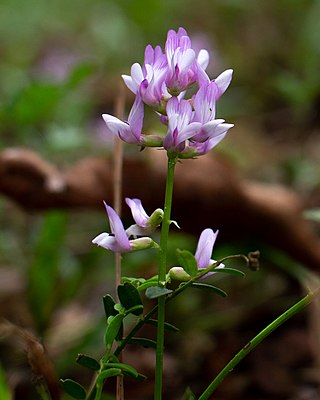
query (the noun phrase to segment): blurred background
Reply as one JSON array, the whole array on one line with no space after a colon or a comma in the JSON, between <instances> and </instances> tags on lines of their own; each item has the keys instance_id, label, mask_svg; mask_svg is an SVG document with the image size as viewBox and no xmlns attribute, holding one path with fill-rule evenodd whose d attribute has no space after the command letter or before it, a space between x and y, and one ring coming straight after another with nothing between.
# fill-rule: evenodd
<instances>
[{"instance_id":1,"label":"blurred background","mask_svg":"<svg viewBox=\"0 0 320 400\"><path fill-rule=\"evenodd\" d=\"M0 7L0 178L7 172L1 165L1 153L16 147L32 150L44 160L64 171L85 157L112 158L112 144L107 137L101 117L102 113L114 113L115 102L122 84L120 75L129 73L131 64L143 61L144 48L148 44L164 46L167 31L182 26L189 32L194 48L207 48L211 56L208 72L212 79L229 67L235 70L231 86L218 104L218 117L236 125L213 153L234 177L270 188L275 184L290 192L303 210L319 206L320 112L320 0L275 0L265 1L243 0L147 0L53 0L49 2L33 0L1 0ZM67 208L51 206L45 209L29 211L22 205L31 199L12 200L0 180L0 269L1 361L0 385L4 394L9 389L14 399L41 399L35 388L38 373L32 361L38 337L46 347L56 371L48 374L53 378L73 378L88 386L92 376L74 361L79 352L98 357L102 355L104 323L102 296L114 292L113 256L91 245L91 239L103 231L109 231L101 201L97 206ZM306 282L315 287L320 263L306 261L287 245L275 245L272 240L272 224L266 228L267 220L260 228L271 232L263 240L240 225L241 236L232 237L232 223L215 247L214 258L259 249L262 253L262 268L256 273L238 264L248 275L243 279L228 277L216 278L215 284L228 292L228 299L222 299L196 291L181 297L168 309L168 320L181 328L181 332L167 337L166 379L166 399L181 399L187 385L198 395L210 380L250 338L306 292ZM320 398L319 311L315 305L286 324L248 357L227 379L216 394L219 399L272 399L311 400ZM124 256L124 275L148 275L154 273L154 253L148 252ZM174 231L170 243L170 263L176 263L175 248L195 249L199 229L190 225L187 234ZM125 359L150 376L154 360L152 352L131 348ZM146 383L126 383L127 399L152 399L152 375ZM318 227L316 222L306 222L298 211L292 223L298 233L302 224L308 224L313 240L310 253L318 254ZM127 90L126 112L130 109L133 97ZM283 201L277 210L279 216L287 214ZM126 147L124 153L139 157L139 152ZM264 203L277 201L269 190ZM113 399L111 386L106 392L105 399ZM205 228L207 215L200 215L201 225ZM245 217L253 221L258 217L248 212ZM218 218L227 218L227 207ZM147 331L143 333L152 338L154 331ZM235 196L231 205L236 207L238 200ZM179 221L179 209L174 213Z\"/></svg>"}]
</instances>

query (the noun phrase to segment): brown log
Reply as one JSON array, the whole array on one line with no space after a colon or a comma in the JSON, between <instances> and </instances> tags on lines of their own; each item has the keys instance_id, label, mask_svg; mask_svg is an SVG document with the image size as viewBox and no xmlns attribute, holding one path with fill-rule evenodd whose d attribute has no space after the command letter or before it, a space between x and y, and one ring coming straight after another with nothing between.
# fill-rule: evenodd
<instances>
[{"instance_id":1,"label":"brown log","mask_svg":"<svg viewBox=\"0 0 320 400\"><path fill-rule=\"evenodd\" d=\"M284 251L293 258L314 269L320 270L320 242L309 223L303 219L302 214L304 206L303 202L296 193L282 186L257 183L243 179L236 174L231 167L218 158L209 155L195 160L185 160L177 165L175 179L173 219L177 220L183 231L199 234L202 229L209 227L220 230L219 240L229 237L237 238L252 238L254 242L263 241ZM0 192L13 200L26 210L37 211L53 208L68 208L83 207L100 208L103 213L102 199L112 204L112 160L97 157L84 159L65 170L61 170L32 151L25 149L10 148L0 153ZM124 196L141 198L146 209L150 212L163 204L166 169L166 158L164 152L153 149L148 149L137 157L126 158L124 162L123 190ZM128 213L128 207L124 207L123 211Z\"/></svg>"}]
</instances>

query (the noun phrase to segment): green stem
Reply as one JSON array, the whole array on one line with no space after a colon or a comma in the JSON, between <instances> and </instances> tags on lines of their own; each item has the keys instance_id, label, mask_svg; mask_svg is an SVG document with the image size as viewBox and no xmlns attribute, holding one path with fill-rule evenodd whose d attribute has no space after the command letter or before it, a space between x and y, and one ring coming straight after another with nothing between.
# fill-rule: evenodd
<instances>
[{"instance_id":1,"label":"green stem","mask_svg":"<svg viewBox=\"0 0 320 400\"><path fill-rule=\"evenodd\" d=\"M271 323L250 341L238 352L235 356L223 369L216 377L201 395L197 400L206 400L210 398L213 393L224 379L228 373L232 371L238 363L256 347L260 343L270 334L276 329L290 318L299 312L303 309L310 304L314 297L320 293L320 287L313 292L311 292L302 299L287 310Z\"/></svg>"},{"instance_id":2,"label":"green stem","mask_svg":"<svg viewBox=\"0 0 320 400\"><path fill-rule=\"evenodd\" d=\"M171 212L174 177L174 172L176 161L176 157L173 158L168 155L168 166L165 197L163 221L162 221L160 241L160 253L158 277L158 282L159 286L165 286L166 282L167 258L167 249ZM154 400L162 400L162 385L163 363L164 339L165 306L166 300L164 296L158 298L158 314L157 337L156 360L155 381L154 396Z\"/></svg>"}]
</instances>

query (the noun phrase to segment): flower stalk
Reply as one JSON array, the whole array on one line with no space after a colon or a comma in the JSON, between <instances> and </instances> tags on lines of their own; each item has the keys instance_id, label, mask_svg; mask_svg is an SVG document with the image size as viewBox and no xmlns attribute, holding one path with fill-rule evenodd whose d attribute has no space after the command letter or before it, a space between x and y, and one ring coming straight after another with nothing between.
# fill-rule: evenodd
<instances>
[{"instance_id":1,"label":"flower stalk","mask_svg":"<svg viewBox=\"0 0 320 400\"><path fill-rule=\"evenodd\" d=\"M176 157L171 157L168 153L168 169L166 183L166 187L163 219L161 229L159 257L158 284L160 287L164 287L166 283L167 255L167 250L169 230L171 219L171 211L173 190L174 178L174 171L177 159ZM158 298L158 314L157 337L156 362L154 396L154 400L162 400L162 386L163 364L164 338L165 308L166 299L164 295Z\"/></svg>"}]
</instances>

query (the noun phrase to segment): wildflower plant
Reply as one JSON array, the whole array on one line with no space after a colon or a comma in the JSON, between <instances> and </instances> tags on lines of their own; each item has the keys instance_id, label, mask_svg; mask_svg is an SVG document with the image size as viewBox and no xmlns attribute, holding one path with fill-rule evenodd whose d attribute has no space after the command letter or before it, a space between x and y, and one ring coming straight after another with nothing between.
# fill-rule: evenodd
<instances>
[{"instance_id":1,"label":"wildflower plant","mask_svg":"<svg viewBox=\"0 0 320 400\"><path fill-rule=\"evenodd\" d=\"M112 376L128 376L141 380L146 379L133 366L121 363L121 353L127 344L134 344L154 348L156 353L154 400L162 400L162 383L164 343L164 334L165 330L178 331L176 327L165 322L165 306L181 293L191 287L201 288L222 296L227 295L223 290L203 280L208 277L220 273L244 276L243 271L224 266L225 259L243 258L252 269L256 269L258 265L258 253L228 256L216 261L211 258L218 231L207 228L202 231L194 254L186 250L177 250L177 264L168 267L167 258L167 250L170 224L177 222L171 220L171 213L175 166L178 161L189 158L193 159L205 155L223 139L233 125L220 118L216 118L216 103L228 88L232 78L232 70L228 69L212 80L207 75L206 68L209 62L209 53L202 49L197 55L192 46L191 41L185 29L179 27L178 31L170 30L163 50L160 46L153 47L148 45L145 51L143 65L136 63L132 65L130 75L123 75L124 84L135 94L135 99L127 121L103 113L107 133L139 148L155 147L167 153L167 172L164 207L156 209L149 217L144 208L140 199L125 198L126 203L131 210L134 223L126 229L116 211L104 201L111 232L104 232L95 237L91 242L107 250L118 254L143 250L153 248L158 254L158 274L150 278L123 278L122 282L117 288L117 301L110 295L104 296L103 300L107 323L104 337L105 353L99 362L89 356L81 354L77 358L78 363L96 372L92 387L87 391L79 384L69 379L61 381L66 392L77 399L100 400L105 383ZM240 360L266 336L287 319L310 302L313 294L307 296L253 339L249 346L245 346L209 385L205 391L200 395L199 400L209 399L216 387ZM161 124L165 126L165 134L144 132L143 124L145 107L150 107ZM156 341L135 336L144 324L156 325L157 332ZM149 311L145 311L144 304L148 299L157 299L157 304ZM159 227L161 231L159 244L150 237ZM129 329L124 329L124 321L129 314L132 325ZM189 389L187 399L196 399ZM192 96L188 95L192 87Z\"/></svg>"}]
</instances>

